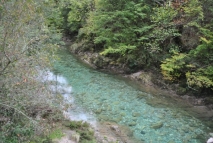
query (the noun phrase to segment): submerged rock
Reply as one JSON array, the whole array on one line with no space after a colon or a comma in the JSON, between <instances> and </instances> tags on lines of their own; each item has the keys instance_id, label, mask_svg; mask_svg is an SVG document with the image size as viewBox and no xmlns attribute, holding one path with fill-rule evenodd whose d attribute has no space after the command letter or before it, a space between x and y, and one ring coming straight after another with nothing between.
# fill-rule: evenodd
<instances>
[{"instance_id":1,"label":"submerged rock","mask_svg":"<svg viewBox=\"0 0 213 143\"><path fill-rule=\"evenodd\" d=\"M145 132L143 131L139 132L142 134L145 134Z\"/></svg>"},{"instance_id":2,"label":"submerged rock","mask_svg":"<svg viewBox=\"0 0 213 143\"><path fill-rule=\"evenodd\" d=\"M94 112L97 114L100 114L102 111L102 109L98 109Z\"/></svg>"},{"instance_id":3,"label":"submerged rock","mask_svg":"<svg viewBox=\"0 0 213 143\"><path fill-rule=\"evenodd\" d=\"M127 125L132 126L134 126L138 123L134 122L131 122Z\"/></svg>"},{"instance_id":4,"label":"submerged rock","mask_svg":"<svg viewBox=\"0 0 213 143\"><path fill-rule=\"evenodd\" d=\"M121 117L122 115L122 117L126 115L126 113L125 112L121 112L120 115Z\"/></svg>"},{"instance_id":5,"label":"submerged rock","mask_svg":"<svg viewBox=\"0 0 213 143\"><path fill-rule=\"evenodd\" d=\"M110 119L107 115L100 115L99 118L101 120L106 121Z\"/></svg>"},{"instance_id":6,"label":"submerged rock","mask_svg":"<svg viewBox=\"0 0 213 143\"><path fill-rule=\"evenodd\" d=\"M118 126L116 125L110 125L110 129L111 129L117 132L120 132L120 130Z\"/></svg>"},{"instance_id":7,"label":"submerged rock","mask_svg":"<svg viewBox=\"0 0 213 143\"><path fill-rule=\"evenodd\" d=\"M158 129L162 127L163 126L163 122L159 122L154 124L153 125L152 123L151 128L156 129Z\"/></svg>"},{"instance_id":8,"label":"submerged rock","mask_svg":"<svg viewBox=\"0 0 213 143\"><path fill-rule=\"evenodd\" d=\"M141 114L136 112L133 112L132 115L133 117L137 117L141 116Z\"/></svg>"}]
</instances>

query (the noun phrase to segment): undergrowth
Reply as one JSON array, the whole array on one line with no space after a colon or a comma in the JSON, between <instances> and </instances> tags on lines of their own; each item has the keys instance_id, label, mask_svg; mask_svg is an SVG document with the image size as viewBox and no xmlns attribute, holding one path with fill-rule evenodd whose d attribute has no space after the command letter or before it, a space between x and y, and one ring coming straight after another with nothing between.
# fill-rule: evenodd
<instances>
[{"instance_id":1,"label":"undergrowth","mask_svg":"<svg viewBox=\"0 0 213 143\"><path fill-rule=\"evenodd\" d=\"M79 132L80 138L80 142L78 143L96 143L94 135L94 130L90 127L89 123L81 121L70 121L69 123L64 126L66 126L70 128L71 130L75 130L78 134Z\"/></svg>"}]
</instances>

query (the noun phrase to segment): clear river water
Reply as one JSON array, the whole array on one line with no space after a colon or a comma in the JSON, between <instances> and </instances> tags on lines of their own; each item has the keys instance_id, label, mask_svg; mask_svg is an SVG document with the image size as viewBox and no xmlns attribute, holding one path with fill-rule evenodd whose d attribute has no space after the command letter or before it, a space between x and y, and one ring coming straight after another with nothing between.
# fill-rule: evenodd
<instances>
[{"instance_id":1,"label":"clear river water","mask_svg":"<svg viewBox=\"0 0 213 143\"><path fill-rule=\"evenodd\" d=\"M76 120L84 120L90 122L108 121L127 126L133 133L133 137L142 143L203 143L207 140L210 129L205 125L203 121L195 117L184 109L188 107L187 106L174 100L170 99L163 95L157 96L153 93L146 92L133 83L128 79L120 77L120 76L102 72L93 69L79 61L76 57L72 55L65 49L61 49L58 53L59 59L54 64L54 74L58 77L59 84L56 90L60 90L61 85L67 91L64 95L72 106L69 111L70 118Z\"/></svg>"}]
</instances>

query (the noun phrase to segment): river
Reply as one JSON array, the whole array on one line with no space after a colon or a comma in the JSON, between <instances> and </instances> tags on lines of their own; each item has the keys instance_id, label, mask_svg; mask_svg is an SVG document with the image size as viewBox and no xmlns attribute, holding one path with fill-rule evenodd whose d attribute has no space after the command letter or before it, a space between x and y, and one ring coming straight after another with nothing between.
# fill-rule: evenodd
<instances>
[{"instance_id":1,"label":"river","mask_svg":"<svg viewBox=\"0 0 213 143\"><path fill-rule=\"evenodd\" d=\"M73 106L68 111L71 119L79 120L83 120L94 123L102 121L108 121L127 126L133 133L133 137L143 143L202 143L206 141L208 137L208 132L210 129L205 125L203 121L195 117L187 111L184 110L186 106L171 99L167 99L165 95L157 96L152 92L148 93L142 90L136 85L129 80L113 74L101 72L91 68L78 60L75 56L71 55L67 50L62 48L58 53L59 60L54 63L54 74L57 75L58 81L62 83L64 87L69 91L63 96L66 96L67 100ZM60 90L60 84L56 90Z\"/></svg>"}]
</instances>

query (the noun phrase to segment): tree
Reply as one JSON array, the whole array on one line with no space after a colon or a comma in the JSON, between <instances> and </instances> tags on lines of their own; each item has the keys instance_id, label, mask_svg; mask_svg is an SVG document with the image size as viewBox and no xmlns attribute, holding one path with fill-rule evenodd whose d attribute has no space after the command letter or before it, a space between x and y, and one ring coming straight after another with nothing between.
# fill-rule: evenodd
<instances>
[{"instance_id":1,"label":"tree","mask_svg":"<svg viewBox=\"0 0 213 143\"><path fill-rule=\"evenodd\" d=\"M88 50L92 52L97 52L102 56L106 56L117 62L112 63L121 63L133 71L139 69L148 68L160 69L165 79L175 82L183 82L187 86L199 89L206 88L212 88L212 80L211 76L212 70L212 52L211 48L212 44L212 21L211 17L213 14L211 7L212 4L210 0L203 1L195 0L154 0L150 1L146 0L121 0L117 1L109 0L86 0L80 1L70 0L70 12L68 12L68 22L71 27L71 31L75 31L76 35L75 43L71 47L78 51L84 51Z\"/></svg>"},{"instance_id":2,"label":"tree","mask_svg":"<svg viewBox=\"0 0 213 143\"><path fill-rule=\"evenodd\" d=\"M43 84L36 77L41 70L50 64L49 60L51 51L55 46L49 42L52 37L49 36L50 32L45 23L44 13L43 9L45 5L42 1L24 0L10 0L4 1L4 0L0 2L0 51L0 97L0 137L2 142L12 142L14 143L27 141L34 132L36 124L31 113L39 107L45 106L48 107L47 100L49 99L45 99L49 93Z\"/></svg>"}]
</instances>

